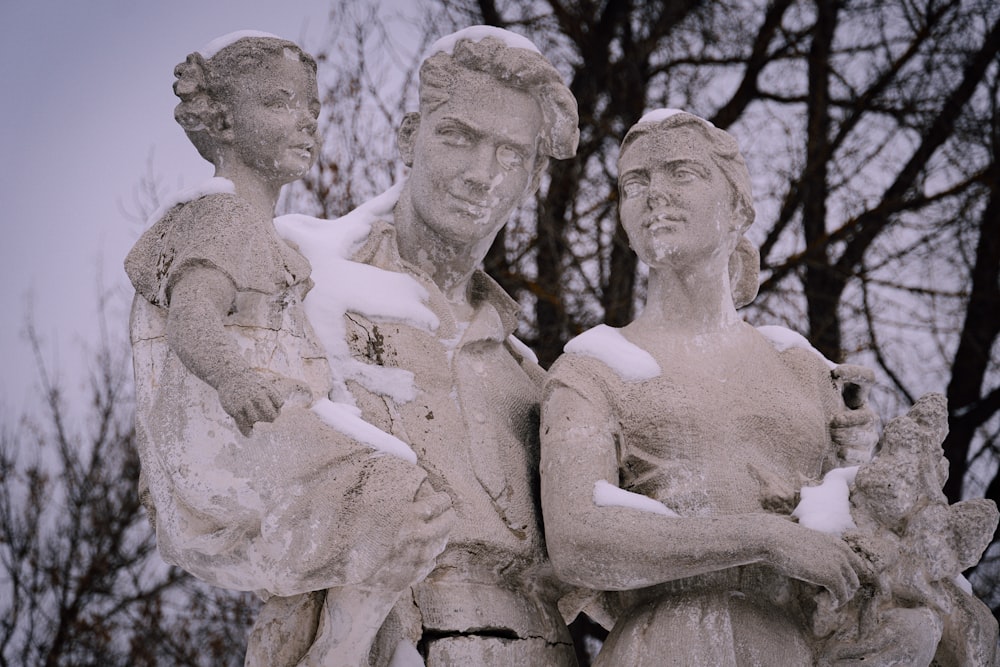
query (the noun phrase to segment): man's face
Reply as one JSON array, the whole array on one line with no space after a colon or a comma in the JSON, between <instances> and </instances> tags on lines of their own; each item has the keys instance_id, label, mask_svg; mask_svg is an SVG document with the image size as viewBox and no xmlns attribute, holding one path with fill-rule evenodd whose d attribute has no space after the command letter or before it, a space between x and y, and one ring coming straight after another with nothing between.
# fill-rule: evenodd
<instances>
[{"instance_id":1,"label":"man's face","mask_svg":"<svg viewBox=\"0 0 1000 667\"><path fill-rule=\"evenodd\" d=\"M686 261L721 253L728 257L736 240L730 189L721 171L706 154L706 139L696 130L682 126L665 132L653 132L637 138L627 149L620 162L619 186L621 195L620 218L632 245L640 259L652 266L679 260Z\"/></svg>"},{"instance_id":2,"label":"man's face","mask_svg":"<svg viewBox=\"0 0 1000 667\"><path fill-rule=\"evenodd\" d=\"M401 139L401 151L413 163L408 183L415 212L420 221L444 239L459 244L474 244L493 238L528 192L537 160L537 141L542 125L542 116L536 101L526 92L506 87L487 74L465 71L447 101L420 118L418 127L407 146Z\"/></svg>"}]
</instances>

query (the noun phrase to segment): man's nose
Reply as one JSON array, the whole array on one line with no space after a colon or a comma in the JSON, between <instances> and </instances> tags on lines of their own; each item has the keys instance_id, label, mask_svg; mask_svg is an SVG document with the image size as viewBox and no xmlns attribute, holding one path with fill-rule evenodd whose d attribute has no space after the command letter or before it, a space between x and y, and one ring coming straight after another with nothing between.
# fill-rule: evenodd
<instances>
[{"instance_id":1,"label":"man's nose","mask_svg":"<svg viewBox=\"0 0 1000 667\"><path fill-rule=\"evenodd\" d=\"M496 149L487 142L480 142L470 154L464 170L463 179L468 185L482 191L487 191L492 188L500 166L496 156Z\"/></svg>"}]
</instances>

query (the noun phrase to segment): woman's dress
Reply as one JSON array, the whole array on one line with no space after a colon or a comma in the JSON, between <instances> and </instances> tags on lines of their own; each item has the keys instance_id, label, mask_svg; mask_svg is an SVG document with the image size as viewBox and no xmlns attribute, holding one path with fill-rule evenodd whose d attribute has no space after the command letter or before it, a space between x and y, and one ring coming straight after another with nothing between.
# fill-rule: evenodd
<instances>
[{"instance_id":1,"label":"woman's dress","mask_svg":"<svg viewBox=\"0 0 1000 667\"><path fill-rule=\"evenodd\" d=\"M714 339L691 341L685 354L657 358L629 341L618 330L603 326L579 336L551 369L546 385L546 398L558 389L572 397L560 414L578 415L575 432L605 433L618 463L618 479L606 480L621 489L653 498L678 515L661 520L683 522L686 517L706 517L770 512L788 514L794 506L794 493L808 480L817 480L834 461L828 423L841 401L825 361L813 352L795 348L780 353L751 327L743 325L736 340ZM604 614L617 620L595 664L604 666L683 665L735 666L769 664L775 654L788 657L784 664L813 664L810 637L800 618L800 585L762 565L745 565L633 590L610 591L603 595ZM616 538L624 545L644 539L623 522ZM543 434L547 423L543 407Z\"/></svg>"}]
</instances>

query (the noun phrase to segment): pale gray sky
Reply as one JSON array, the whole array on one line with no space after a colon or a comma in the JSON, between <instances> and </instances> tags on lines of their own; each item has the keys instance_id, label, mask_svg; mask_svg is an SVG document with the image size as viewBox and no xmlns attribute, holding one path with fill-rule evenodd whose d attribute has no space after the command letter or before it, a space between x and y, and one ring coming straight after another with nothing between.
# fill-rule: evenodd
<instances>
[{"instance_id":1,"label":"pale gray sky","mask_svg":"<svg viewBox=\"0 0 1000 667\"><path fill-rule=\"evenodd\" d=\"M154 170L166 186L195 184L211 175L210 165L201 160L173 119L172 67L215 37L235 30L250 29L270 32L297 41L310 51L327 35L329 0L1 0L0 11L0 205L3 239L0 243L0 417L16 417L37 395L35 365L22 335L28 294L49 362L61 369L71 394L83 385L83 362L90 358L80 345L96 338L98 284L117 289L110 324L123 336L130 292L121 262L141 229L120 213L120 205L131 207L134 190L152 154Z\"/></svg>"}]
</instances>

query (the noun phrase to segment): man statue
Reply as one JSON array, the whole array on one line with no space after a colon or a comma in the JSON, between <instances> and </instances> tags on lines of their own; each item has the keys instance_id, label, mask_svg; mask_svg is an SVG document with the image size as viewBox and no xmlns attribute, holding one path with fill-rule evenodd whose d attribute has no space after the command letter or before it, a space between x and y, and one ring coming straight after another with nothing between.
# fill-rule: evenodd
<instances>
[{"instance_id":1,"label":"man statue","mask_svg":"<svg viewBox=\"0 0 1000 667\"><path fill-rule=\"evenodd\" d=\"M325 340L333 365L344 367L348 386L364 419L410 444L434 489L449 494L456 517L447 545L432 572L395 606L382 628L371 656L374 665L397 664L456 665L576 665L571 639L556 606L559 589L546 558L537 493L539 385L542 373L529 350L511 336L517 326L518 304L478 267L515 208L535 192L549 158L566 159L575 153L578 137L576 101L557 72L528 40L508 32L479 26L445 37L432 47L420 70L419 111L406 115L398 132L398 148L410 171L395 203L370 219L370 229L350 259L417 283L426 315L422 324L406 317L367 317L365 308L345 307L339 340ZM354 294L346 302L385 302L371 283L326 285L317 270L316 288L305 305L322 308L330 289ZM281 231L297 243L316 267L325 261L295 229ZM343 221L324 223L324 233L336 234Z\"/></svg>"}]
</instances>

